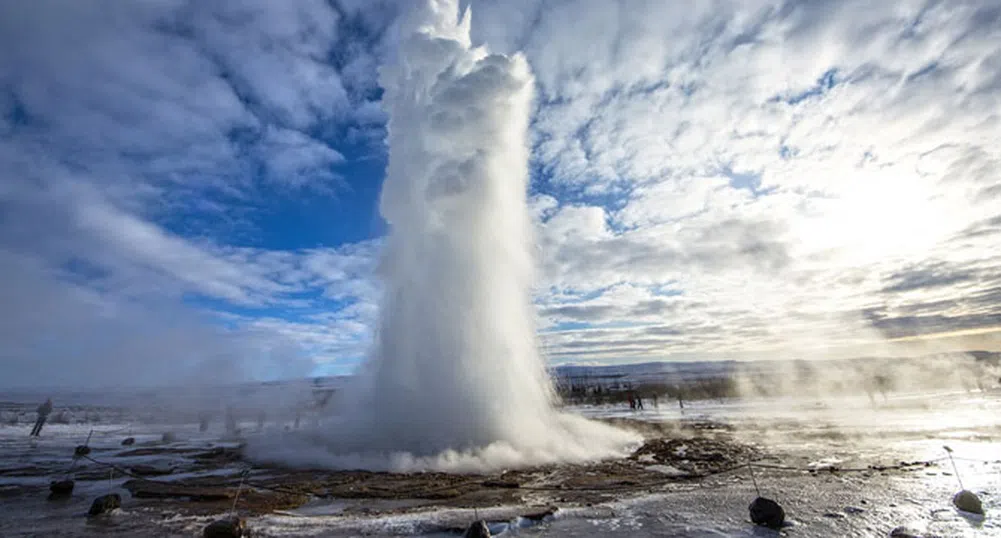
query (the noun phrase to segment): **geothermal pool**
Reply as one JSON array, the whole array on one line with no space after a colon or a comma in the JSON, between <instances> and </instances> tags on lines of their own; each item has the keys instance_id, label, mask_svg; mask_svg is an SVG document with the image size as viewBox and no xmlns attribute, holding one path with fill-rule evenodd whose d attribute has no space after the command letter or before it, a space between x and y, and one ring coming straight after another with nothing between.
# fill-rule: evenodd
<instances>
[{"instance_id":1,"label":"geothermal pool","mask_svg":"<svg viewBox=\"0 0 1001 538\"><path fill-rule=\"evenodd\" d=\"M345 489L326 489L335 495L310 495L270 507L239 505L257 536L454 536L477 515L490 521L491 531L502 536L887 536L891 529L903 524L926 536L1001 536L1001 392L896 395L873 405L866 400L766 399L688 402L683 412L661 400L659 408L634 413L623 407L573 407L567 411L596 419L620 420L650 436L676 440L669 464L641 457L622 462L574 465L562 464L489 475L419 473L410 475L364 474L365 496L343 485L344 474L332 474ZM245 495L265 500L263 486L303 483L303 473L262 468L233 456L242 440L284 429L291 421L267 422L261 434L252 420L241 423L242 439L229 439L219 419L201 433L196 423L173 422L154 413L77 407L63 424L49 424L38 441L27 438L34 405L7 405L8 419L20 408L19 425L0 425L0 536L199 536L203 525L228 511L230 502L194 502L133 496L124 486L130 478L84 459L70 473L77 481L73 498L64 502L46 502L48 480L67 474L74 445L82 443L92 429L93 459L122 468L171 469L171 473L146 479L166 483L236 484L241 472L250 469ZM754 526L747 520L747 505L756 494L744 468L696 478L683 476L688 463L713 452L697 454L703 439L755 450L756 477L763 494L782 503L792 524L779 533ZM952 447L964 485L981 497L988 512L983 519L956 511L949 502L958 485L942 446ZM105 518L89 519L84 514L95 496L111 491L123 495L123 507ZM521 487L492 489L462 487L491 480L513 480ZM136 437L133 447L120 446L125 436ZM175 440L163 442L164 432L174 433ZM459 495L426 495L435 490Z\"/></svg>"}]
</instances>

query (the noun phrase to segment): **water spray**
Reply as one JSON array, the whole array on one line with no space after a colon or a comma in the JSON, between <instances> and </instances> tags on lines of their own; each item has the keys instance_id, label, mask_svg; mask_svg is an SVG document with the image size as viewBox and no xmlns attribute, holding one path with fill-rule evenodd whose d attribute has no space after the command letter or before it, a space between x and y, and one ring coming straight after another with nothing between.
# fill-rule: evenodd
<instances>
[{"instance_id":1,"label":"water spray","mask_svg":"<svg viewBox=\"0 0 1001 538\"><path fill-rule=\"evenodd\" d=\"M381 67L378 81L384 90L382 103L390 119L387 126L388 162L379 202L380 213L389 226L379 270L384 285L374 346L353 383L338 394L338 426L296 443L323 444L322 451L289 446L288 438L252 442L247 454L254 459L325 468L363 467L372 470L438 470L468 472L625 456L639 435L557 411L553 387L538 345L532 290L536 283L535 228L529 206L529 125L533 108L534 80L528 62L522 54L493 54L485 47L474 46L470 35L472 10L460 0L410 3L400 16L398 46ZM385 454L406 453L407 458L387 460Z\"/></svg>"}]
</instances>

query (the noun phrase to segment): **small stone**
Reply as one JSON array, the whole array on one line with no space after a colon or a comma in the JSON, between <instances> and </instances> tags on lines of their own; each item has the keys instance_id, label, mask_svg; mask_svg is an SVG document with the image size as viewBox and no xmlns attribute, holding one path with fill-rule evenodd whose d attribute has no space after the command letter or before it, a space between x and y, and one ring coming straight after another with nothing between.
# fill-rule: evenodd
<instances>
[{"instance_id":1,"label":"small stone","mask_svg":"<svg viewBox=\"0 0 1001 538\"><path fill-rule=\"evenodd\" d=\"M898 526L892 530L889 534L890 538L922 538L922 536L914 531L906 527L902 526Z\"/></svg>"},{"instance_id":2,"label":"small stone","mask_svg":"<svg viewBox=\"0 0 1001 538\"><path fill-rule=\"evenodd\" d=\"M90 447L86 445L77 445L74 450L74 455L78 457L89 455L91 451Z\"/></svg>"},{"instance_id":3,"label":"small stone","mask_svg":"<svg viewBox=\"0 0 1001 538\"><path fill-rule=\"evenodd\" d=\"M122 446L130 446L134 444L135 442L135 438L133 437L126 437L121 443Z\"/></svg>"},{"instance_id":4,"label":"small stone","mask_svg":"<svg viewBox=\"0 0 1001 538\"><path fill-rule=\"evenodd\" d=\"M844 515L839 513L833 512L828 512L823 514L823 516L828 518L835 519L844 519L845 517Z\"/></svg>"},{"instance_id":5,"label":"small stone","mask_svg":"<svg viewBox=\"0 0 1001 538\"><path fill-rule=\"evenodd\" d=\"M967 490L962 490L953 497L953 504L959 509L966 512L976 514L983 515L984 511L980 499L973 493Z\"/></svg>"},{"instance_id":6,"label":"small stone","mask_svg":"<svg viewBox=\"0 0 1001 538\"><path fill-rule=\"evenodd\" d=\"M755 524L774 529L782 528L785 518L785 513L782 507L776 501L758 496L749 506L749 510L751 521Z\"/></svg>"},{"instance_id":7,"label":"small stone","mask_svg":"<svg viewBox=\"0 0 1001 538\"><path fill-rule=\"evenodd\" d=\"M203 538L239 538L245 536L247 532L246 521L242 518L235 516L232 516L214 521L204 528L203 533Z\"/></svg>"},{"instance_id":8,"label":"small stone","mask_svg":"<svg viewBox=\"0 0 1001 538\"><path fill-rule=\"evenodd\" d=\"M55 500L64 499L70 497L73 491L75 484L73 480L64 480L60 481L52 481L50 484L50 493L47 500Z\"/></svg>"},{"instance_id":9,"label":"small stone","mask_svg":"<svg viewBox=\"0 0 1001 538\"><path fill-rule=\"evenodd\" d=\"M463 535L463 538L490 538L491 534L485 520L479 520L474 522L468 527Z\"/></svg>"},{"instance_id":10,"label":"small stone","mask_svg":"<svg viewBox=\"0 0 1001 538\"><path fill-rule=\"evenodd\" d=\"M864 509L852 506L849 506L844 508L845 513L854 515L859 514L865 512L865 510Z\"/></svg>"},{"instance_id":11,"label":"small stone","mask_svg":"<svg viewBox=\"0 0 1001 538\"><path fill-rule=\"evenodd\" d=\"M94 500L88 512L88 516L95 516L106 513L121 507L121 497L117 494L108 494L99 497Z\"/></svg>"}]
</instances>

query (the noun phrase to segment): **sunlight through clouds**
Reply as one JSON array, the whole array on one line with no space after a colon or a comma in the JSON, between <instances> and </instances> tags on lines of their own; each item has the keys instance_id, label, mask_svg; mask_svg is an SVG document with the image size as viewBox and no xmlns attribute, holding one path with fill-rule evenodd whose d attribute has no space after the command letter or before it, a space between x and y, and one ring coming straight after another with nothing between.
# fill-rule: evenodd
<instances>
[{"instance_id":1,"label":"sunlight through clouds","mask_svg":"<svg viewBox=\"0 0 1001 538\"><path fill-rule=\"evenodd\" d=\"M993 0L871 2L841 1L473 0L471 41L501 53L523 52L537 81L531 123L531 200L539 274L534 297L542 341L551 360L564 362L720 358L855 352L902 338L934 347L965 347L964 334L1001 335L1001 147L1001 11ZM0 252L0 295L8 297L0 330L10 342L1 360L53 365L69 379L89 373L80 363L88 353L127 358L135 344L106 347L128 333L181 342L178 355L241 357L248 352L240 337L299 359L315 372L348 372L370 349L379 300L378 261L386 228L376 209L386 164L385 123L377 74L396 38L397 1L184 1L141 4L85 0L77 2L0 2ZM37 344L51 324L85 343L73 358ZM303 363L281 359L266 369L272 376L299 375ZM26 367L8 383L31 383L39 370ZM36 316L14 315L39 296ZM169 357L151 352L150 362L168 366ZM926 337L951 334L948 344Z\"/></svg>"}]
</instances>

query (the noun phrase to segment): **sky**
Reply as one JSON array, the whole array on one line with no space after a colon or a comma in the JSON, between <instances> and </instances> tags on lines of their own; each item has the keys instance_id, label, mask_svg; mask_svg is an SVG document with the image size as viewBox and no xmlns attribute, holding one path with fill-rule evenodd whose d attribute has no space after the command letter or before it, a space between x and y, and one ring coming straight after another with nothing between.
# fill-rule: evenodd
<instances>
[{"instance_id":1,"label":"sky","mask_svg":"<svg viewBox=\"0 0 1001 538\"><path fill-rule=\"evenodd\" d=\"M869 352L893 342L919 342L923 349L1001 347L1001 4L994 0L866 2L850 1L471 0L472 41L500 54L524 53L536 80L530 127L530 207L535 227L537 282L534 294L540 347L551 364L827 356ZM148 384L349 373L367 356L380 303L379 260L387 226L377 210L388 154L379 67L395 48L398 3L379 0L152 0L138 3L109 0L0 1L0 386Z\"/></svg>"}]
</instances>

